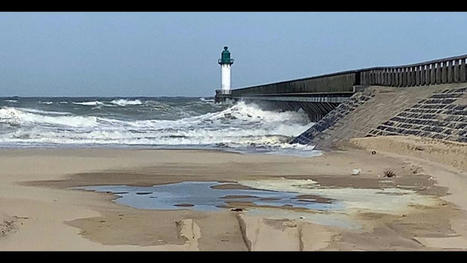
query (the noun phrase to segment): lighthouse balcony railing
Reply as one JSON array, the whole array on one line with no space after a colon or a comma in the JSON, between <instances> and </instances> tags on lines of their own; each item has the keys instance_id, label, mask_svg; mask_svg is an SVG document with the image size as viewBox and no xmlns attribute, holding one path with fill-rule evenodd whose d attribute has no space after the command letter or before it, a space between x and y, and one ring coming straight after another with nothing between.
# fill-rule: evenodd
<instances>
[{"instance_id":1,"label":"lighthouse balcony railing","mask_svg":"<svg viewBox=\"0 0 467 263\"><path fill-rule=\"evenodd\" d=\"M218 59L218 63L221 64L232 64L234 63L234 59L224 60L226 59Z\"/></svg>"}]
</instances>

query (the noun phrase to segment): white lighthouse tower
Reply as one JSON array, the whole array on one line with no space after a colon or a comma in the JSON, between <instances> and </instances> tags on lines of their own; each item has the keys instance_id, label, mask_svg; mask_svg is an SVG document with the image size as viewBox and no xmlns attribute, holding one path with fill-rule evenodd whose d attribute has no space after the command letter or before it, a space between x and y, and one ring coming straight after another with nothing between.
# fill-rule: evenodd
<instances>
[{"instance_id":1,"label":"white lighthouse tower","mask_svg":"<svg viewBox=\"0 0 467 263\"><path fill-rule=\"evenodd\" d=\"M225 46L224 49L221 54L221 59L218 60L218 62L221 66L221 93L224 94L230 94L231 80L231 66L233 63L233 59L230 58L230 53L227 46Z\"/></svg>"}]
</instances>

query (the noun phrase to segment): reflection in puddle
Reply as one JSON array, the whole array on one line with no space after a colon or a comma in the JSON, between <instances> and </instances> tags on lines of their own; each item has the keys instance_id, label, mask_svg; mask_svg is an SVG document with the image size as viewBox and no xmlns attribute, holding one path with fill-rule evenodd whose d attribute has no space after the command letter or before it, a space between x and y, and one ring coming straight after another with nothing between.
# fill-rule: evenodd
<instances>
[{"instance_id":1,"label":"reflection in puddle","mask_svg":"<svg viewBox=\"0 0 467 263\"><path fill-rule=\"evenodd\" d=\"M326 210L336 210L342 208L338 201L326 199L325 203L318 197L305 197L298 192L290 191L279 191L255 189L242 187L224 187L226 183L212 182L187 181L178 183L161 185L157 185L150 187L142 187L113 185L77 187L73 189L87 190L112 193L118 196L116 200L117 203L141 209L160 209L164 210L181 209L192 209L204 211L209 211L218 210L224 207L229 207L229 203L251 203L258 206L303 208L321 211Z\"/></svg>"}]
</instances>

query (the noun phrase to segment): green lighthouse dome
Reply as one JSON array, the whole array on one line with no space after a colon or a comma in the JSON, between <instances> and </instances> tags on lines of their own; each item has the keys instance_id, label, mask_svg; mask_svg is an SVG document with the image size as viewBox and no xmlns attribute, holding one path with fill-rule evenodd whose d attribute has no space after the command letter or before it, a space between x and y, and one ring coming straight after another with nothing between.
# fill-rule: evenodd
<instances>
[{"instance_id":1,"label":"green lighthouse dome","mask_svg":"<svg viewBox=\"0 0 467 263\"><path fill-rule=\"evenodd\" d=\"M221 59L218 60L218 63L221 64L233 64L233 62L234 60L230 58L230 53L227 46L225 46L224 49L221 54Z\"/></svg>"}]
</instances>

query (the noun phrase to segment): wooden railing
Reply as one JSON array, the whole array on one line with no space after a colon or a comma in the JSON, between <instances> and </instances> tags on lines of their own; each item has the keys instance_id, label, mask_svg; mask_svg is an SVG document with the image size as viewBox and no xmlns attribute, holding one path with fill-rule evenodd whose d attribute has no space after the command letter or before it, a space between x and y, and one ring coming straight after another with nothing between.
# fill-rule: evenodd
<instances>
[{"instance_id":1,"label":"wooden railing","mask_svg":"<svg viewBox=\"0 0 467 263\"><path fill-rule=\"evenodd\" d=\"M241 97L250 96L271 96L298 95L309 96L311 95L355 92L355 86L368 86L372 85L402 87L431 85L447 83L454 83L467 82L467 55L458 56L424 62L415 64L399 66L377 67L346 71L300 79L290 80L231 90L231 94L223 94L222 91L216 91L216 97L223 96Z\"/></svg>"},{"instance_id":2,"label":"wooden railing","mask_svg":"<svg viewBox=\"0 0 467 263\"><path fill-rule=\"evenodd\" d=\"M466 63L467 55L461 55L463 56L458 56L409 65L389 67L381 67L365 69L360 70L360 85L366 86L370 85L393 86L398 87L417 86L439 84L465 82L467 81L467 72Z\"/></svg>"}]
</instances>

